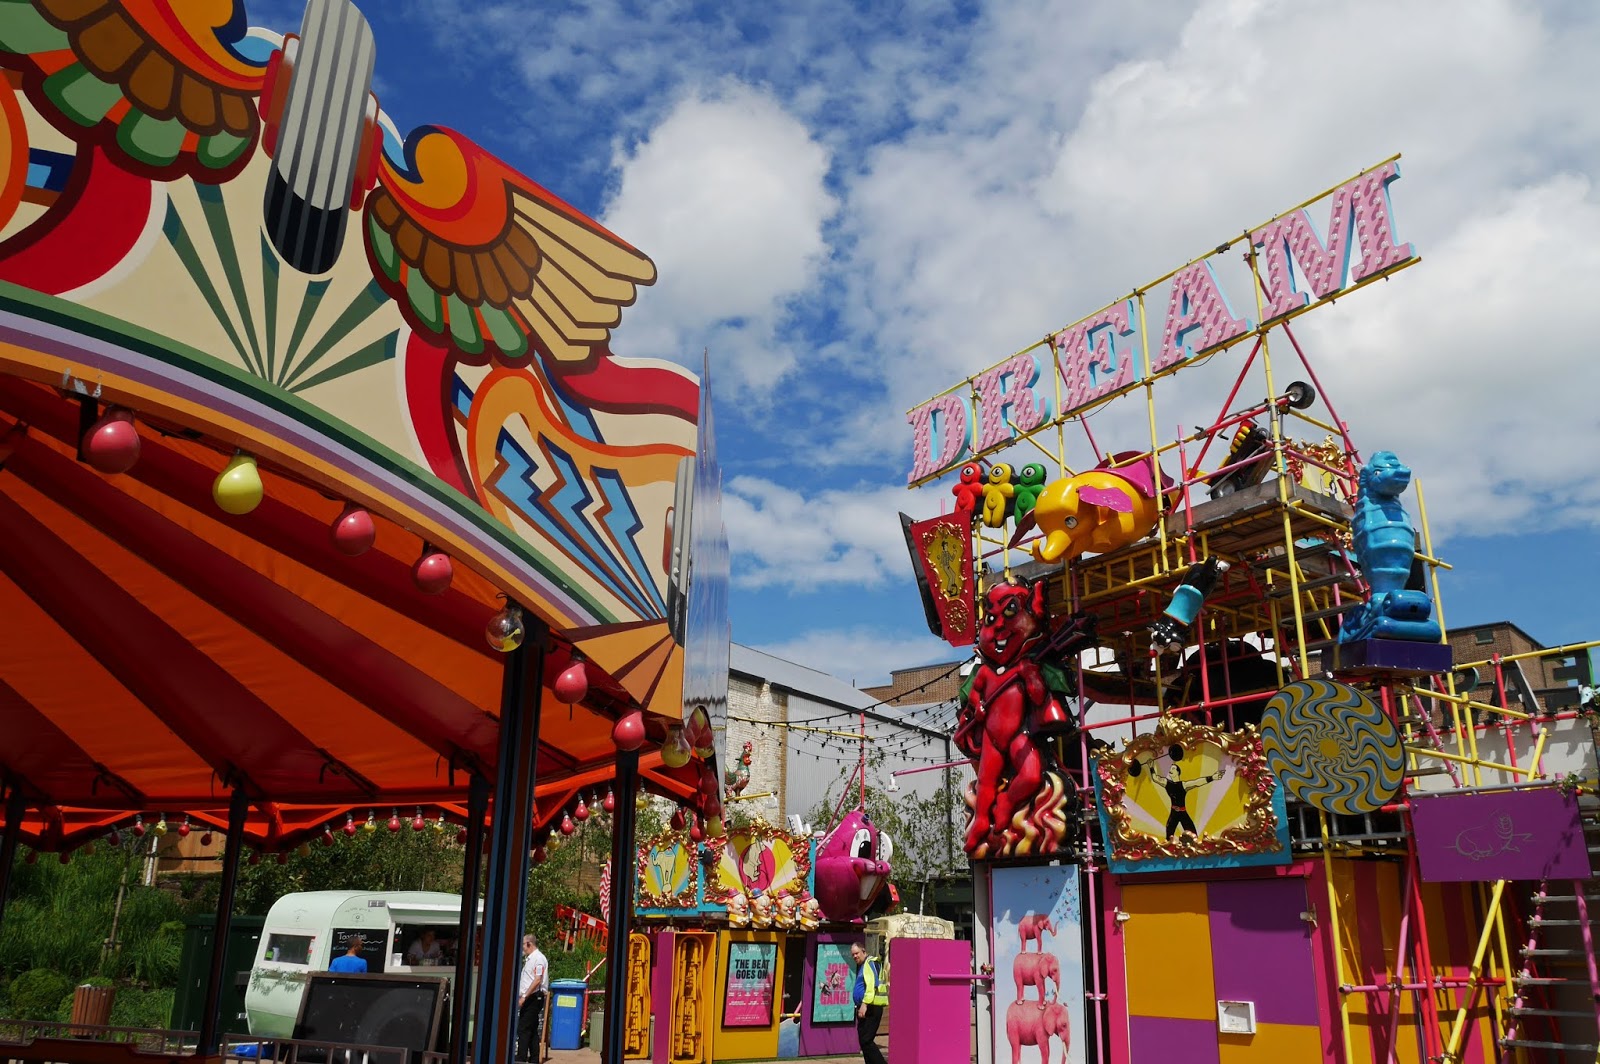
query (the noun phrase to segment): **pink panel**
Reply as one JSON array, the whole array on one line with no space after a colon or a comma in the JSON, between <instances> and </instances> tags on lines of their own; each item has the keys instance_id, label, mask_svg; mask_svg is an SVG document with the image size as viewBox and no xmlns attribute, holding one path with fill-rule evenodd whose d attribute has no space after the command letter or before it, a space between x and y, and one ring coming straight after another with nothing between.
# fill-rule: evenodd
<instances>
[{"instance_id":1,"label":"pink panel","mask_svg":"<svg viewBox=\"0 0 1600 1064\"><path fill-rule=\"evenodd\" d=\"M1048 420L1052 413L1053 398L1051 394L1039 395L1033 387L1042 375L1039 362L1031 353L1013 357L974 378L973 386L978 398L978 439L974 450L981 451L1004 442L1014 435L1011 425L1007 425L1007 414L1018 432L1025 433L1033 431Z\"/></svg>"},{"instance_id":2,"label":"pink panel","mask_svg":"<svg viewBox=\"0 0 1600 1064\"><path fill-rule=\"evenodd\" d=\"M656 933L653 953L654 959L651 977L651 999L659 1019L655 1025L651 1059L654 1064L668 1064L670 1057L671 1024L663 1020L668 1016L673 998L672 965L676 934L670 930Z\"/></svg>"},{"instance_id":3,"label":"pink panel","mask_svg":"<svg viewBox=\"0 0 1600 1064\"><path fill-rule=\"evenodd\" d=\"M971 997L972 946L966 941L896 938L890 944L890 969L892 981L892 1006L889 1010L889 1044L895 1060L913 1060L921 1064L968 1064L972 1056Z\"/></svg>"},{"instance_id":4,"label":"pink panel","mask_svg":"<svg viewBox=\"0 0 1600 1064\"><path fill-rule=\"evenodd\" d=\"M970 434L969 416L965 398L957 394L948 394L934 399L911 411L906 417L914 430L914 465L908 477L908 483L922 479L956 462L966 449Z\"/></svg>"},{"instance_id":5,"label":"pink panel","mask_svg":"<svg viewBox=\"0 0 1600 1064\"><path fill-rule=\"evenodd\" d=\"M1072 410L1129 384L1135 379L1136 342L1132 323L1135 319L1134 303L1130 300L1108 307L1052 338L1058 355L1063 386L1063 410Z\"/></svg>"},{"instance_id":6,"label":"pink panel","mask_svg":"<svg viewBox=\"0 0 1600 1064\"><path fill-rule=\"evenodd\" d=\"M1209 262L1197 262L1183 269L1173 279L1163 334L1162 346L1152 364L1152 373L1245 334L1252 328L1251 320L1234 317L1218 284Z\"/></svg>"}]
</instances>

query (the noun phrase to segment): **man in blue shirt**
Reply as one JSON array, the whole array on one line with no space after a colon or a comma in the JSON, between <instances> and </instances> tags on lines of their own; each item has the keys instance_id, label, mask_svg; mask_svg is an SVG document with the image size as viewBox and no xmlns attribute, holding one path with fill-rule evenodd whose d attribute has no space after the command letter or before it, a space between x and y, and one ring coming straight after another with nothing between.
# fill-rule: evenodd
<instances>
[{"instance_id":1,"label":"man in blue shirt","mask_svg":"<svg viewBox=\"0 0 1600 1064\"><path fill-rule=\"evenodd\" d=\"M853 992L853 1001L856 1007L858 1040L865 1064L888 1064L876 1042L884 1007L887 1003L887 986L883 979L878 961L869 958L862 943L854 943L851 948L851 956L857 968Z\"/></svg>"},{"instance_id":2,"label":"man in blue shirt","mask_svg":"<svg viewBox=\"0 0 1600 1064\"><path fill-rule=\"evenodd\" d=\"M346 973L365 973L369 970L366 960L359 955L365 941L362 935L356 934L350 937L348 941L347 952L331 962L329 970L333 972Z\"/></svg>"}]
</instances>

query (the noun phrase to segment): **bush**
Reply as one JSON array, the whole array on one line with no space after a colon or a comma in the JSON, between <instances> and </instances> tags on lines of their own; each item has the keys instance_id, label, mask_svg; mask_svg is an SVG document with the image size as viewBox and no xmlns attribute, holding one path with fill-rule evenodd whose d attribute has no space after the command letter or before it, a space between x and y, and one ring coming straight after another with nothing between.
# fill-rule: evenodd
<instances>
[{"instance_id":1,"label":"bush","mask_svg":"<svg viewBox=\"0 0 1600 1064\"><path fill-rule=\"evenodd\" d=\"M153 990L143 991L126 987L119 990L114 1001L109 1023L114 1026L154 1029L163 1029L170 1027L175 995L173 990Z\"/></svg>"},{"instance_id":2,"label":"bush","mask_svg":"<svg viewBox=\"0 0 1600 1064\"><path fill-rule=\"evenodd\" d=\"M21 974L12 981L10 988L10 1018L47 1021L56 1019L65 1000L69 1009L73 983L68 977L52 969L35 968Z\"/></svg>"},{"instance_id":3,"label":"bush","mask_svg":"<svg viewBox=\"0 0 1600 1064\"><path fill-rule=\"evenodd\" d=\"M579 941L572 952L563 951L552 939L549 945L541 944L541 949L545 950L549 964L551 980L572 979L584 979L589 968L604 959L604 951L590 941ZM601 964L590 981L590 986L601 986L605 977L605 967Z\"/></svg>"}]
</instances>

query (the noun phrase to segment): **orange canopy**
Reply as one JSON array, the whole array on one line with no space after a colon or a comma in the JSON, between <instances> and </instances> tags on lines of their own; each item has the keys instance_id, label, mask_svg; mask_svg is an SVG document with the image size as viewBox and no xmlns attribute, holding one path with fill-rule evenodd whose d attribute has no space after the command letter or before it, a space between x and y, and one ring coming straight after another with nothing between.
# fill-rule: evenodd
<instances>
[{"instance_id":1,"label":"orange canopy","mask_svg":"<svg viewBox=\"0 0 1600 1064\"><path fill-rule=\"evenodd\" d=\"M504 657L485 643L484 624L503 604L493 585L463 565L442 595L425 595L412 583L411 566L423 547L420 537L381 517L375 548L353 559L335 550L328 533L342 500L292 476L264 468L266 499L247 517L229 517L214 506L210 486L227 459L213 444L141 425L142 455L129 473L109 477L76 460L80 402L42 385L0 375L0 613L0 771L30 802L23 837L44 849L66 848L132 816L187 813L203 823L225 824L229 788L242 786L254 801L247 833L259 844L289 845L354 811L416 805L463 815L469 773L494 773ZM548 685L571 661L571 647L559 639L548 654L539 740L539 821L556 816L576 794L612 776L611 718L636 702L590 664L592 697L572 708L553 700ZM655 752L641 761L647 785L680 798L695 794L694 771L664 771Z\"/></svg>"}]
</instances>

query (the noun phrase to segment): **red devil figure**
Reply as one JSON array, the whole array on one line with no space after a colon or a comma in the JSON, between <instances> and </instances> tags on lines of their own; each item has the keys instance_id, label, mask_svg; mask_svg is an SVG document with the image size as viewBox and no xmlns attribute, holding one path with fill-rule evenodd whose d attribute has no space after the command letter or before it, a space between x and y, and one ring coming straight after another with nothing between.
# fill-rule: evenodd
<instances>
[{"instance_id":1,"label":"red devil figure","mask_svg":"<svg viewBox=\"0 0 1600 1064\"><path fill-rule=\"evenodd\" d=\"M1042 781L1045 764L1035 744L1035 736L1071 727L1071 720L1048 687L1032 654L1048 631L1044 581L1024 583L1014 578L990 588L985 594L977 643L981 661L953 738L958 747L977 762L976 805L966 842L968 852L976 850L990 835L1003 836L1017 811L1031 802Z\"/></svg>"}]
</instances>

